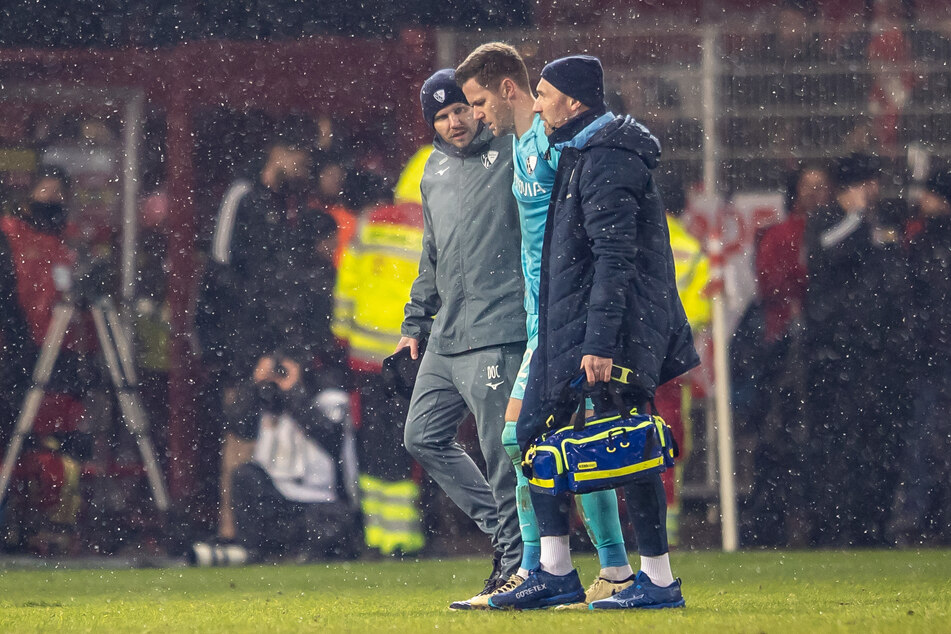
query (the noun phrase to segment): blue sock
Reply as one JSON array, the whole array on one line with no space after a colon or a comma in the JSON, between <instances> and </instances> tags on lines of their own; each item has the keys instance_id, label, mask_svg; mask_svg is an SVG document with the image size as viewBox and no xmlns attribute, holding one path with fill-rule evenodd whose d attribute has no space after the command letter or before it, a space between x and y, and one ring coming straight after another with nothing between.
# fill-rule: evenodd
<instances>
[{"instance_id":1,"label":"blue sock","mask_svg":"<svg viewBox=\"0 0 951 634\"><path fill-rule=\"evenodd\" d=\"M503 446L515 466L516 478L516 497L517 511L523 544L523 555L520 568L530 571L540 566L540 538L537 519L532 504L528 480L523 474L521 468L521 453L517 443L515 429L516 425L515 421L507 421L502 436Z\"/></svg>"}]
</instances>

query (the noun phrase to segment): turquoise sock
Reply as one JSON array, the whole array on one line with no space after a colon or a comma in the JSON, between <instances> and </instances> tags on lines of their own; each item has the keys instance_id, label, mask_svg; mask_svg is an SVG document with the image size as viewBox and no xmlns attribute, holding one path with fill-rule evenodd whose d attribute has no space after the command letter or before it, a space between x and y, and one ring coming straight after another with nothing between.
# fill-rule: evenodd
<instances>
[{"instance_id":1,"label":"turquoise sock","mask_svg":"<svg viewBox=\"0 0 951 634\"><path fill-rule=\"evenodd\" d=\"M540 556L541 552L540 545L530 545L523 542L523 555L520 567L528 571L531 571L540 567Z\"/></svg>"},{"instance_id":2,"label":"turquoise sock","mask_svg":"<svg viewBox=\"0 0 951 634\"><path fill-rule=\"evenodd\" d=\"M521 468L521 453L517 443L515 430L516 424L513 420L505 423L502 437L503 446L515 466L516 476L516 497L517 511L523 544L523 554L521 567L527 570L532 570L540 566L540 539L537 519L532 504L528 480L523 474Z\"/></svg>"},{"instance_id":3,"label":"turquoise sock","mask_svg":"<svg viewBox=\"0 0 951 634\"><path fill-rule=\"evenodd\" d=\"M605 490L579 496L579 508L581 509L583 522L592 542L597 549L600 562L602 568L627 566L629 562L626 550L620 521L617 498L615 490Z\"/></svg>"}]
</instances>

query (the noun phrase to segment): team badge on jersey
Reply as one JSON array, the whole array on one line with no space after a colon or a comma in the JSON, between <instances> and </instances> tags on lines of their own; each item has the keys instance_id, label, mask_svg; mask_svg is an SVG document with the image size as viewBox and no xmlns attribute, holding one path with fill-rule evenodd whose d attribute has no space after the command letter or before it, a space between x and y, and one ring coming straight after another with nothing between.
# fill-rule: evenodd
<instances>
[{"instance_id":1,"label":"team badge on jersey","mask_svg":"<svg viewBox=\"0 0 951 634\"><path fill-rule=\"evenodd\" d=\"M538 156L530 156L527 160L527 171L528 175L533 175L537 162Z\"/></svg>"},{"instance_id":2,"label":"team badge on jersey","mask_svg":"<svg viewBox=\"0 0 951 634\"><path fill-rule=\"evenodd\" d=\"M482 155L482 161L485 168L489 169L492 164L494 163L498 156L499 152L494 150L492 150Z\"/></svg>"}]
</instances>

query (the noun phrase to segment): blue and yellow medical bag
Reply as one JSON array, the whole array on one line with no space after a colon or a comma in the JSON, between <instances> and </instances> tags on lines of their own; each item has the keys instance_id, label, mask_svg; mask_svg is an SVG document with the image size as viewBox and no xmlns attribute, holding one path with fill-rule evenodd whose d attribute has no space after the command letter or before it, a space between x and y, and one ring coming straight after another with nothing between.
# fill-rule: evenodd
<instances>
[{"instance_id":1,"label":"blue and yellow medical bag","mask_svg":"<svg viewBox=\"0 0 951 634\"><path fill-rule=\"evenodd\" d=\"M670 429L660 416L653 414L642 414L635 408L619 408L615 412L584 418L580 424L576 423L545 432L525 453L522 468L533 490L553 495L567 491L577 494L610 489L653 473L662 472L673 465L678 452Z\"/></svg>"}]
</instances>

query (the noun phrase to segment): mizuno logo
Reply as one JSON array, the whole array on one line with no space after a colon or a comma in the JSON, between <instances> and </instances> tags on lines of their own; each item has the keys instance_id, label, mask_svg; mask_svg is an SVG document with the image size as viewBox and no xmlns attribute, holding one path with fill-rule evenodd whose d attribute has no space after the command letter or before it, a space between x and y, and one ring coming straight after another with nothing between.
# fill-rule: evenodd
<instances>
[{"instance_id":1,"label":"mizuno logo","mask_svg":"<svg viewBox=\"0 0 951 634\"><path fill-rule=\"evenodd\" d=\"M444 174L450 167L448 166L440 170L436 171L436 174L440 176Z\"/></svg>"},{"instance_id":2,"label":"mizuno logo","mask_svg":"<svg viewBox=\"0 0 951 634\"><path fill-rule=\"evenodd\" d=\"M504 383L504 381L500 381L496 383L487 383L486 386L489 387L494 390L497 390L498 387Z\"/></svg>"}]
</instances>

